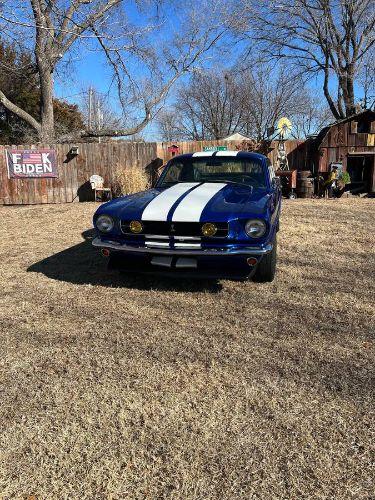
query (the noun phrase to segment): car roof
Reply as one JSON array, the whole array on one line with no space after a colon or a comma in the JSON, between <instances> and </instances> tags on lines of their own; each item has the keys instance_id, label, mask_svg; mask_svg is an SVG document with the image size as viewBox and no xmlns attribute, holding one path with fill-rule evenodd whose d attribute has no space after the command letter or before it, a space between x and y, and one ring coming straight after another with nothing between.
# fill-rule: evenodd
<instances>
[{"instance_id":1,"label":"car roof","mask_svg":"<svg viewBox=\"0 0 375 500\"><path fill-rule=\"evenodd\" d=\"M217 157L220 158L227 157L225 158L231 157L240 159L259 160L263 161L267 159L264 155L258 153L245 151L231 151L225 150L227 151L208 151L189 153L179 155L172 158L172 160L178 159L203 158Z\"/></svg>"}]
</instances>

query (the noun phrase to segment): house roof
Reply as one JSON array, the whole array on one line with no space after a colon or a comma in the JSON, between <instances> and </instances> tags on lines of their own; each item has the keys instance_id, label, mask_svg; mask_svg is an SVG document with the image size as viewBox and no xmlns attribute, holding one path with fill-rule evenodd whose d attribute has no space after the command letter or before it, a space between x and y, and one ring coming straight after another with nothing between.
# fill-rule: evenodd
<instances>
[{"instance_id":1,"label":"house roof","mask_svg":"<svg viewBox=\"0 0 375 500\"><path fill-rule=\"evenodd\" d=\"M235 133L223 139L223 141L236 141L251 140L251 138L245 136L239 133Z\"/></svg>"}]
</instances>

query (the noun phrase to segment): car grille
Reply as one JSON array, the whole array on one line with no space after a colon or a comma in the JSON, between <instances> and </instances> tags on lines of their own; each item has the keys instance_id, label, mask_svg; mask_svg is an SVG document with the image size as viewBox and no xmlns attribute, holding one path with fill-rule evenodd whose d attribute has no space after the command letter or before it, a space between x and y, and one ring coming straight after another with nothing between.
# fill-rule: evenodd
<instances>
[{"instance_id":1,"label":"car grille","mask_svg":"<svg viewBox=\"0 0 375 500\"><path fill-rule=\"evenodd\" d=\"M201 227L205 223L195 222L184 222L154 221L142 221L144 228L143 232L141 234L173 237L174 236L197 237L202 237ZM218 228L217 232L214 237L222 238L228 236L228 223L214 223ZM124 234L132 234L129 228L130 221L121 221L121 229Z\"/></svg>"}]
</instances>

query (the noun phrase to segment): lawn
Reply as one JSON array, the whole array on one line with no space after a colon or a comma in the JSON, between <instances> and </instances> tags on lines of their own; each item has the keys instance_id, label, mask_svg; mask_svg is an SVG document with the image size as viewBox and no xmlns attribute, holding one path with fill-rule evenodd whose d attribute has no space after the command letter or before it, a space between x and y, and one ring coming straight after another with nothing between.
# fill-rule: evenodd
<instances>
[{"instance_id":1,"label":"lawn","mask_svg":"<svg viewBox=\"0 0 375 500\"><path fill-rule=\"evenodd\" d=\"M373 499L375 490L374 345L375 204L371 199L285 201L279 237L279 258L277 278L272 284L241 283L226 281L215 283L121 276L106 271L105 262L90 245L91 218L96 206L90 203L26 207L0 207L3 235L0 242L0 381L0 498L18 498L33 494L39 499L281 499Z\"/></svg>"}]
</instances>

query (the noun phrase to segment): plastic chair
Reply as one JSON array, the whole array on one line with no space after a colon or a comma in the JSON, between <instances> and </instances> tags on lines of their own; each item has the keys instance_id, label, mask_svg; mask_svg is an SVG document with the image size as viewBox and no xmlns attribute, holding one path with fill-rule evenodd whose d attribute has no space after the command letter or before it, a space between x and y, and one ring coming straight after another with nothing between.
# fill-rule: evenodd
<instances>
[{"instance_id":1,"label":"plastic chair","mask_svg":"<svg viewBox=\"0 0 375 500\"><path fill-rule=\"evenodd\" d=\"M111 188L104 187L104 179L100 176L95 174L90 177L90 182L91 186L94 191L94 198L95 202L98 201L103 201L103 193L106 193L107 199L107 200L111 200L112 198L112 193ZM97 194L101 192L100 200L97 199Z\"/></svg>"}]
</instances>

